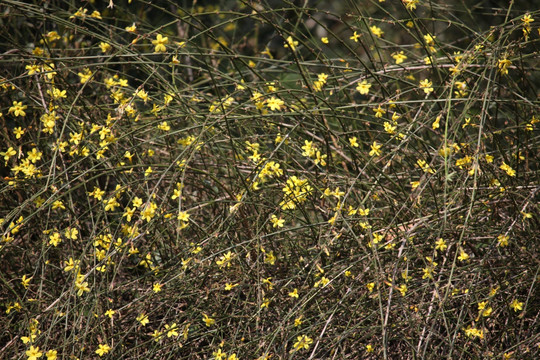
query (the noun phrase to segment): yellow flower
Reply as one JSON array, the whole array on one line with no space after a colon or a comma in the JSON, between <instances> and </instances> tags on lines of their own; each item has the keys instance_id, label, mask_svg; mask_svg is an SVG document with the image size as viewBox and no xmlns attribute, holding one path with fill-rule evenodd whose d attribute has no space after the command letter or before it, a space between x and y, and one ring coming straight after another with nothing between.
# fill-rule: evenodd
<instances>
[{"instance_id":1,"label":"yellow flower","mask_svg":"<svg viewBox=\"0 0 540 360\"><path fill-rule=\"evenodd\" d=\"M13 132L16 137L16 139L20 139L25 132L25 130L21 127L17 127L15 128L14 128Z\"/></svg>"},{"instance_id":2,"label":"yellow flower","mask_svg":"<svg viewBox=\"0 0 540 360\"><path fill-rule=\"evenodd\" d=\"M436 171L432 168L430 166L425 160L419 159L417 160L417 164L424 172L434 174L435 172Z\"/></svg>"},{"instance_id":3,"label":"yellow flower","mask_svg":"<svg viewBox=\"0 0 540 360\"><path fill-rule=\"evenodd\" d=\"M272 97L266 101L266 106L271 109L270 110L274 111L277 110L279 111L284 103L281 99L273 97Z\"/></svg>"},{"instance_id":4,"label":"yellow flower","mask_svg":"<svg viewBox=\"0 0 540 360\"><path fill-rule=\"evenodd\" d=\"M238 286L238 284L226 283L225 286L225 290L227 291L231 291L234 287Z\"/></svg>"},{"instance_id":5,"label":"yellow flower","mask_svg":"<svg viewBox=\"0 0 540 360\"><path fill-rule=\"evenodd\" d=\"M70 19L77 17L82 17L82 18L86 17L86 15L87 11L89 10L81 7L71 16L70 15ZM54 33L56 33L55 31Z\"/></svg>"},{"instance_id":6,"label":"yellow flower","mask_svg":"<svg viewBox=\"0 0 540 360\"><path fill-rule=\"evenodd\" d=\"M150 175L153 171L151 166L150 166L145 170L144 171L144 176L146 177L150 176Z\"/></svg>"},{"instance_id":7,"label":"yellow flower","mask_svg":"<svg viewBox=\"0 0 540 360\"><path fill-rule=\"evenodd\" d=\"M122 216L122 217L126 217L127 222L131 222L133 216L135 211L135 208L132 208L126 207L124 212Z\"/></svg>"},{"instance_id":8,"label":"yellow flower","mask_svg":"<svg viewBox=\"0 0 540 360\"><path fill-rule=\"evenodd\" d=\"M360 35L359 36L355 30L353 34L350 38L352 40L356 42L358 42L358 37L359 39Z\"/></svg>"},{"instance_id":9,"label":"yellow flower","mask_svg":"<svg viewBox=\"0 0 540 360\"><path fill-rule=\"evenodd\" d=\"M21 283L26 290L29 286L30 280L31 282L32 277L27 278L27 277L28 276L24 275L23 276L21 279Z\"/></svg>"},{"instance_id":10,"label":"yellow flower","mask_svg":"<svg viewBox=\"0 0 540 360\"><path fill-rule=\"evenodd\" d=\"M226 359L227 355L225 352L224 353L220 347L218 350L212 353L212 356L214 356L214 359L217 360L221 360Z\"/></svg>"},{"instance_id":11,"label":"yellow flower","mask_svg":"<svg viewBox=\"0 0 540 360\"><path fill-rule=\"evenodd\" d=\"M215 324L215 319L214 319L203 313L203 321L207 327L209 327L214 324Z\"/></svg>"},{"instance_id":12,"label":"yellow flower","mask_svg":"<svg viewBox=\"0 0 540 360\"><path fill-rule=\"evenodd\" d=\"M142 326L146 326L149 322L148 316L144 313L142 313L137 316L136 320L139 321Z\"/></svg>"},{"instance_id":13,"label":"yellow flower","mask_svg":"<svg viewBox=\"0 0 540 360\"><path fill-rule=\"evenodd\" d=\"M132 25L125 28L126 31L134 33L135 32L137 28L134 22Z\"/></svg>"},{"instance_id":14,"label":"yellow flower","mask_svg":"<svg viewBox=\"0 0 540 360\"><path fill-rule=\"evenodd\" d=\"M178 214L177 219L184 222L188 222L189 221L190 213L189 215L186 211L182 211Z\"/></svg>"},{"instance_id":15,"label":"yellow flower","mask_svg":"<svg viewBox=\"0 0 540 360\"><path fill-rule=\"evenodd\" d=\"M324 275L321 279L316 282L315 281L314 287L316 288L320 287L324 287L331 281L326 277Z\"/></svg>"},{"instance_id":16,"label":"yellow flower","mask_svg":"<svg viewBox=\"0 0 540 360\"><path fill-rule=\"evenodd\" d=\"M268 264L273 265L275 264L276 258L273 252L274 251L271 251L267 252L265 257L264 262Z\"/></svg>"},{"instance_id":17,"label":"yellow flower","mask_svg":"<svg viewBox=\"0 0 540 360\"><path fill-rule=\"evenodd\" d=\"M358 210L358 214L361 216L368 216L370 212L370 209L368 208L363 209L359 208Z\"/></svg>"},{"instance_id":18,"label":"yellow flower","mask_svg":"<svg viewBox=\"0 0 540 360\"><path fill-rule=\"evenodd\" d=\"M477 337L481 339L484 337L483 330L480 330L476 328L470 326L464 330L467 337L473 338Z\"/></svg>"},{"instance_id":19,"label":"yellow flower","mask_svg":"<svg viewBox=\"0 0 540 360\"><path fill-rule=\"evenodd\" d=\"M55 66L54 63L50 63L43 66L43 71L46 72L46 77L50 80L52 80L56 74L56 73L57 72L53 71Z\"/></svg>"},{"instance_id":20,"label":"yellow flower","mask_svg":"<svg viewBox=\"0 0 540 360\"><path fill-rule=\"evenodd\" d=\"M34 341L37 336L36 334L31 334L28 338L27 336L23 336L21 337L21 341L25 344L29 343L30 342L34 342Z\"/></svg>"},{"instance_id":21,"label":"yellow flower","mask_svg":"<svg viewBox=\"0 0 540 360\"><path fill-rule=\"evenodd\" d=\"M406 284L402 284L398 289L402 295L403 296L405 296L408 290L408 289Z\"/></svg>"},{"instance_id":22,"label":"yellow flower","mask_svg":"<svg viewBox=\"0 0 540 360\"><path fill-rule=\"evenodd\" d=\"M514 299L509 306L516 312L523 310L523 307L524 303L519 301L520 300Z\"/></svg>"},{"instance_id":23,"label":"yellow flower","mask_svg":"<svg viewBox=\"0 0 540 360\"><path fill-rule=\"evenodd\" d=\"M387 112L379 106L381 105L379 105L378 108L372 110L375 112L375 117L380 118Z\"/></svg>"},{"instance_id":24,"label":"yellow flower","mask_svg":"<svg viewBox=\"0 0 540 360\"><path fill-rule=\"evenodd\" d=\"M42 152L38 151L37 148L33 148L30 152L27 152L28 158L33 163L35 163L40 160L42 156Z\"/></svg>"},{"instance_id":25,"label":"yellow flower","mask_svg":"<svg viewBox=\"0 0 540 360\"><path fill-rule=\"evenodd\" d=\"M384 33L380 28L374 25L370 27L371 32L376 36L380 38L381 38Z\"/></svg>"},{"instance_id":26,"label":"yellow flower","mask_svg":"<svg viewBox=\"0 0 540 360\"><path fill-rule=\"evenodd\" d=\"M309 349L310 346L313 342L313 340L309 337L305 335L302 335L297 337L297 341L296 342L293 346L294 350L292 351L297 351L303 349Z\"/></svg>"},{"instance_id":27,"label":"yellow flower","mask_svg":"<svg viewBox=\"0 0 540 360\"><path fill-rule=\"evenodd\" d=\"M132 203L135 208L139 208L142 204L143 202L141 198L137 197L134 198Z\"/></svg>"},{"instance_id":28,"label":"yellow flower","mask_svg":"<svg viewBox=\"0 0 540 360\"><path fill-rule=\"evenodd\" d=\"M367 80L363 80L362 82L357 84L356 90L360 92L360 94L365 95L367 95L369 91L369 90L372 85L367 82Z\"/></svg>"},{"instance_id":29,"label":"yellow flower","mask_svg":"<svg viewBox=\"0 0 540 360\"><path fill-rule=\"evenodd\" d=\"M290 297L297 298L299 297L298 292L299 291L295 288L293 291L288 293L289 298Z\"/></svg>"},{"instance_id":30,"label":"yellow flower","mask_svg":"<svg viewBox=\"0 0 540 360\"><path fill-rule=\"evenodd\" d=\"M115 197L113 197L109 199L104 201L106 203L105 207L105 211L115 211L115 208L120 206L120 205Z\"/></svg>"},{"instance_id":31,"label":"yellow flower","mask_svg":"<svg viewBox=\"0 0 540 360\"><path fill-rule=\"evenodd\" d=\"M383 127L384 125L384 128L387 133L392 135L396 133L396 126L395 126L388 122L384 122Z\"/></svg>"},{"instance_id":32,"label":"yellow flower","mask_svg":"<svg viewBox=\"0 0 540 360\"><path fill-rule=\"evenodd\" d=\"M62 241L60 233L56 232L55 232L49 236L49 244L55 246L53 247L57 247Z\"/></svg>"},{"instance_id":33,"label":"yellow flower","mask_svg":"<svg viewBox=\"0 0 540 360\"><path fill-rule=\"evenodd\" d=\"M352 147L359 147L359 145L357 141L357 138L355 137L351 137L353 138L349 138L349 142Z\"/></svg>"},{"instance_id":34,"label":"yellow flower","mask_svg":"<svg viewBox=\"0 0 540 360\"><path fill-rule=\"evenodd\" d=\"M57 351L55 350L49 350L46 354L47 360L56 360L57 358Z\"/></svg>"},{"instance_id":35,"label":"yellow flower","mask_svg":"<svg viewBox=\"0 0 540 360\"><path fill-rule=\"evenodd\" d=\"M493 310L492 307L488 307L487 305L487 301L485 301L478 303L479 316L480 315L482 315L484 317L489 317L491 314Z\"/></svg>"},{"instance_id":36,"label":"yellow flower","mask_svg":"<svg viewBox=\"0 0 540 360\"><path fill-rule=\"evenodd\" d=\"M261 309L266 308L268 308L270 303L270 300L266 298L263 298L262 302L260 306Z\"/></svg>"},{"instance_id":37,"label":"yellow flower","mask_svg":"<svg viewBox=\"0 0 540 360\"><path fill-rule=\"evenodd\" d=\"M429 45L433 44L436 37L430 34L425 34L427 35L423 35L424 40L427 45Z\"/></svg>"},{"instance_id":38,"label":"yellow flower","mask_svg":"<svg viewBox=\"0 0 540 360\"><path fill-rule=\"evenodd\" d=\"M165 330L167 331L167 337L179 336L178 335L177 329L177 325L178 324L174 323L170 325L166 324L165 326Z\"/></svg>"},{"instance_id":39,"label":"yellow flower","mask_svg":"<svg viewBox=\"0 0 540 360\"><path fill-rule=\"evenodd\" d=\"M498 60L498 69L501 74L504 75L508 74L508 67L513 63L505 57L505 58Z\"/></svg>"},{"instance_id":40,"label":"yellow flower","mask_svg":"<svg viewBox=\"0 0 540 360\"><path fill-rule=\"evenodd\" d=\"M93 74L91 70L87 68L85 68L81 71L83 72L79 72L78 75L80 79L80 83L83 84L89 81Z\"/></svg>"},{"instance_id":41,"label":"yellow flower","mask_svg":"<svg viewBox=\"0 0 540 360\"><path fill-rule=\"evenodd\" d=\"M75 260L75 262L71 256L67 262L65 262L64 272L65 271L70 271L74 269L78 269L78 267L80 262L79 260Z\"/></svg>"},{"instance_id":42,"label":"yellow flower","mask_svg":"<svg viewBox=\"0 0 540 360\"><path fill-rule=\"evenodd\" d=\"M322 43L327 44L329 43L329 41L327 37L322 37L321 40Z\"/></svg>"},{"instance_id":43,"label":"yellow flower","mask_svg":"<svg viewBox=\"0 0 540 360\"><path fill-rule=\"evenodd\" d=\"M525 14L521 20L522 21L524 26L530 26L530 22L531 24L534 20L534 17L533 19L529 13Z\"/></svg>"},{"instance_id":44,"label":"yellow flower","mask_svg":"<svg viewBox=\"0 0 540 360\"><path fill-rule=\"evenodd\" d=\"M6 163L6 166L10 158L11 157L17 154L17 152L12 148L14 147L10 147L4 152L0 152L0 156L3 156Z\"/></svg>"},{"instance_id":45,"label":"yellow flower","mask_svg":"<svg viewBox=\"0 0 540 360\"><path fill-rule=\"evenodd\" d=\"M102 41L99 45L101 51L104 53L108 52L112 47L110 44L103 42Z\"/></svg>"},{"instance_id":46,"label":"yellow flower","mask_svg":"<svg viewBox=\"0 0 540 360\"><path fill-rule=\"evenodd\" d=\"M420 0L402 0L403 4L405 5L407 9L411 11L417 8L416 7L416 6L419 1Z\"/></svg>"},{"instance_id":47,"label":"yellow flower","mask_svg":"<svg viewBox=\"0 0 540 360\"><path fill-rule=\"evenodd\" d=\"M297 50L296 49L296 45L297 47L299 43L290 36L288 36L284 45L285 48L289 48L293 51Z\"/></svg>"},{"instance_id":48,"label":"yellow flower","mask_svg":"<svg viewBox=\"0 0 540 360\"><path fill-rule=\"evenodd\" d=\"M148 94L144 89L140 89L135 92L135 96L139 97L141 99L146 103L148 100Z\"/></svg>"},{"instance_id":49,"label":"yellow flower","mask_svg":"<svg viewBox=\"0 0 540 360\"><path fill-rule=\"evenodd\" d=\"M424 90L425 94L429 94L434 91L433 87L432 86L432 82L428 80L430 79L425 79L421 81L420 80L419 86Z\"/></svg>"},{"instance_id":50,"label":"yellow flower","mask_svg":"<svg viewBox=\"0 0 540 360\"><path fill-rule=\"evenodd\" d=\"M508 176L515 177L516 175L516 171L511 167L503 161L502 166L501 164L500 169L504 170L507 174Z\"/></svg>"},{"instance_id":51,"label":"yellow flower","mask_svg":"<svg viewBox=\"0 0 540 360\"><path fill-rule=\"evenodd\" d=\"M162 122L158 125L158 129L162 130L163 131L170 131L171 128L169 124L165 121L163 122Z\"/></svg>"},{"instance_id":52,"label":"yellow flower","mask_svg":"<svg viewBox=\"0 0 540 360\"><path fill-rule=\"evenodd\" d=\"M269 290L273 289L273 283L271 281L271 277L267 277L269 278L262 279L262 283L267 285L267 286Z\"/></svg>"},{"instance_id":53,"label":"yellow flower","mask_svg":"<svg viewBox=\"0 0 540 360\"><path fill-rule=\"evenodd\" d=\"M285 220L281 218L277 218L277 216L273 214L271 217L271 221L273 225L274 228L278 227L281 228L284 226Z\"/></svg>"},{"instance_id":54,"label":"yellow flower","mask_svg":"<svg viewBox=\"0 0 540 360\"><path fill-rule=\"evenodd\" d=\"M22 105L22 102L13 101L13 106L10 107L8 111L9 114L13 113L15 116L16 117L20 116L22 117L26 116L26 114L24 110L27 109L27 105Z\"/></svg>"},{"instance_id":55,"label":"yellow flower","mask_svg":"<svg viewBox=\"0 0 540 360\"><path fill-rule=\"evenodd\" d=\"M43 353L39 350L39 347L37 347L31 346L29 350L26 351L26 355L28 356L28 360L35 360L41 357L42 357Z\"/></svg>"},{"instance_id":56,"label":"yellow flower","mask_svg":"<svg viewBox=\"0 0 540 360\"><path fill-rule=\"evenodd\" d=\"M460 255L458 257L459 260L462 261L467 261L465 260L469 259L469 255L462 249L460 249Z\"/></svg>"},{"instance_id":57,"label":"yellow flower","mask_svg":"<svg viewBox=\"0 0 540 360\"><path fill-rule=\"evenodd\" d=\"M169 94L165 94L164 97L164 105L166 106L170 105L168 104L173 100L173 96Z\"/></svg>"},{"instance_id":58,"label":"yellow flower","mask_svg":"<svg viewBox=\"0 0 540 360\"><path fill-rule=\"evenodd\" d=\"M437 250L444 251L447 247L445 240L444 240L441 238L440 238L436 241L436 245L435 249Z\"/></svg>"},{"instance_id":59,"label":"yellow flower","mask_svg":"<svg viewBox=\"0 0 540 360\"><path fill-rule=\"evenodd\" d=\"M28 70L28 75L38 74L40 71L40 66L36 64L31 64L33 65L27 65L26 64L25 69Z\"/></svg>"},{"instance_id":60,"label":"yellow flower","mask_svg":"<svg viewBox=\"0 0 540 360\"><path fill-rule=\"evenodd\" d=\"M84 292L90 292L90 288L88 286L88 282L84 281L84 276L81 274L77 274L77 276L75 282L75 286L77 289L77 296L82 296Z\"/></svg>"},{"instance_id":61,"label":"yellow flower","mask_svg":"<svg viewBox=\"0 0 540 360\"><path fill-rule=\"evenodd\" d=\"M227 252L227 253L223 255L217 260L216 259L216 263L220 268L229 267L231 266L231 261L233 260L234 256L234 254L230 251Z\"/></svg>"},{"instance_id":62,"label":"yellow flower","mask_svg":"<svg viewBox=\"0 0 540 360\"><path fill-rule=\"evenodd\" d=\"M378 144L375 140L371 146L371 150L369 153L370 156L380 156L381 154L380 149L382 146L382 144Z\"/></svg>"},{"instance_id":63,"label":"yellow flower","mask_svg":"<svg viewBox=\"0 0 540 360\"><path fill-rule=\"evenodd\" d=\"M168 37L164 37L160 34L158 34L155 40L152 40L152 44L156 46L155 47L154 52L158 53L159 52L164 52L167 50L166 49L165 45L168 44Z\"/></svg>"},{"instance_id":64,"label":"yellow flower","mask_svg":"<svg viewBox=\"0 0 540 360\"><path fill-rule=\"evenodd\" d=\"M303 150L302 155L303 156L312 157L314 154L315 156L316 151L313 146L313 142L305 139L304 144L301 148Z\"/></svg>"},{"instance_id":65,"label":"yellow flower","mask_svg":"<svg viewBox=\"0 0 540 360\"><path fill-rule=\"evenodd\" d=\"M101 201L103 196L105 193L106 192L102 190L97 187L94 187L93 191L88 193L88 195L93 197L96 199Z\"/></svg>"},{"instance_id":66,"label":"yellow flower","mask_svg":"<svg viewBox=\"0 0 540 360\"><path fill-rule=\"evenodd\" d=\"M61 90L55 87L51 88L53 89L48 89L47 92L47 94L51 96L54 99L58 99L65 98L67 97L66 92L66 90Z\"/></svg>"},{"instance_id":67,"label":"yellow flower","mask_svg":"<svg viewBox=\"0 0 540 360\"><path fill-rule=\"evenodd\" d=\"M101 357L105 354L107 354L111 349L111 347L107 344L99 344L99 348L94 352L97 354Z\"/></svg>"},{"instance_id":68,"label":"yellow flower","mask_svg":"<svg viewBox=\"0 0 540 360\"><path fill-rule=\"evenodd\" d=\"M503 235L502 234L497 237L498 242L498 246L503 247L508 246L508 244L509 236Z\"/></svg>"},{"instance_id":69,"label":"yellow flower","mask_svg":"<svg viewBox=\"0 0 540 360\"><path fill-rule=\"evenodd\" d=\"M163 332L157 330L153 330L155 331L151 334L154 339L154 341L158 342L160 337L162 336Z\"/></svg>"},{"instance_id":70,"label":"yellow flower","mask_svg":"<svg viewBox=\"0 0 540 360\"><path fill-rule=\"evenodd\" d=\"M398 52L400 53L396 53L392 54L392 58L394 58L396 64L400 64L404 62L407 58L403 51Z\"/></svg>"},{"instance_id":71,"label":"yellow flower","mask_svg":"<svg viewBox=\"0 0 540 360\"><path fill-rule=\"evenodd\" d=\"M100 12L96 10L95 10L91 13L90 17L100 19L102 19Z\"/></svg>"},{"instance_id":72,"label":"yellow flower","mask_svg":"<svg viewBox=\"0 0 540 360\"><path fill-rule=\"evenodd\" d=\"M440 124L441 116L437 116L435 120L432 124L432 127L434 130L439 128L440 126Z\"/></svg>"}]
</instances>

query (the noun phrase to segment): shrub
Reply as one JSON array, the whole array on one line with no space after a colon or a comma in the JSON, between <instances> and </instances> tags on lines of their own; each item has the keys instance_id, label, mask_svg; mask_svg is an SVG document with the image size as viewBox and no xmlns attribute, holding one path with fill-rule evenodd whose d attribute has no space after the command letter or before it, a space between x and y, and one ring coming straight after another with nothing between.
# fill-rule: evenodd
<instances>
[{"instance_id":1,"label":"shrub","mask_svg":"<svg viewBox=\"0 0 540 360\"><path fill-rule=\"evenodd\" d=\"M504 6L451 1L271 2L228 1L216 2L130 1L86 2L81 5L71 1L6 1L2 2L1 146L0 263L2 319L0 341L2 358L223 359L498 358L535 358L539 357L538 240L538 76L539 12L518 1Z\"/></svg>"}]
</instances>

